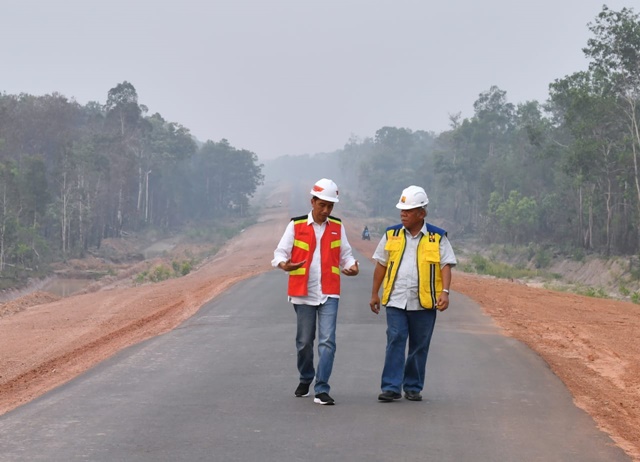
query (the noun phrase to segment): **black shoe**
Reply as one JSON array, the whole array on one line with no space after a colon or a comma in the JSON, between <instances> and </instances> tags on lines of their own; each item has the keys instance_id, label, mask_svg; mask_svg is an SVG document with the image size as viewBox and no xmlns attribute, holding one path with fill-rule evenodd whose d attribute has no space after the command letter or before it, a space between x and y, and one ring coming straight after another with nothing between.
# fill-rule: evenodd
<instances>
[{"instance_id":1,"label":"black shoe","mask_svg":"<svg viewBox=\"0 0 640 462\"><path fill-rule=\"evenodd\" d=\"M310 385L311 384L307 383L306 384L301 382L298 386L295 391L295 396L298 397L304 397L309 396L309 391Z\"/></svg>"},{"instance_id":2,"label":"black shoe","mask_svg":"<svg viewBox=\"0 0 640 462\"><path fill-rule=\"evenodd\" d=\"M378 400L384 402L391 402L394 400L401 399L402 395L399 393L391 391L384 391L378 396Z\"/></svg>"},{"instance_id":3,"label":"black shoe","mask_svg":"<svg viewBox=\"0 0 640 462\"><path fill-rule=\"evenodd\" d=\"M320 404L323 405L334 405L335 401L327 394L329 393L321 393L315 395L314 403Z\"/></svg>"},{"instance_id":4,"label":"black shoe","mask_svg":"<svg viewBox=\"0 0 640 462\"><path fill-rule=\"evenodd\" d=\"M420 392L412 391L405 391L405 397L407 400L414 401L421 401L422 399Z\"/></svg>"}]
</instances>

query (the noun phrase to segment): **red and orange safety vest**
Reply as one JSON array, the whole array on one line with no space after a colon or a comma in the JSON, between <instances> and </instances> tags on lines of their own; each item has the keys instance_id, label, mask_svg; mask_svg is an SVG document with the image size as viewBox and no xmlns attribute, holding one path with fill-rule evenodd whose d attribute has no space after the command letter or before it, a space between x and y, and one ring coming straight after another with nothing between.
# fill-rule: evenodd
<instances>
[{"instance_id":1,"label":"red and orange safety vest","mask_svg":"<svg viewBox=\"0 0 640 462\"><path fill-rule=\"evenodd\" d=\"M292 218L294 225L294 243L291 258L292 263L306 260L304 265L296 270L289 272L288 296L308 296L308 288L309 270L314 252L317 244L313 225L308 223L308 215ZM330 216L327 221L325 230L320 243L321 284L323 293L329 295L340 295L340 271L339 266L340 262L341 232L341 219Z\"/></svg>"}]
</instances>

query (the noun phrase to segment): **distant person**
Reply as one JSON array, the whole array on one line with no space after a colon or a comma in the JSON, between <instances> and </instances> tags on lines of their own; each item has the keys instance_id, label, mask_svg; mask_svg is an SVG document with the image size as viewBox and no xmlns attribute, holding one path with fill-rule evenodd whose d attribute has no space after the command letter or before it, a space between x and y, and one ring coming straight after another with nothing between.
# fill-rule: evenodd
<instances>
[{"instance_id":1,"label":"distant person","mask_svg":"<svg viewBox=\"0 0 640 462\"><path fill-rule=\"evenodd\" d=\"M329 394L330 390L329 380L332 370L336 348L336 324L340 291L340 272L348 276L354 276L359 273L358 262L354 259L344 226L339 218L331 216L334 204L338 202L338 187L332 180L323 178L316 182L311 191L311 210L308 214L292 218L275 250L272 265L289 273L288 298L293 305L297 318L296 348L299 383L294 393L296 397L308 397L310 385L314 379L315 404L333 405L334 401ZM314 341L316 333L316 319L318 327L318 357L317 370L314 366Z\"/></svg>"},{"instance_id":2,"label":"distant person","mask_svg":"<svg viewBox=\"0 0 640 462\"><path fill-rule=\"evenodd\" d=\"M382 373L380 401L389 402L402 398L401 391L405 392L405 398L412 401L421 401L425 378L427 358L437 312L446 310L449 305L449 292L451 281L451 269L457 262L446 231L426 222L428 198L422 187L410 186L404 189L396 206L400 211L401 224L387 228L378 245L373 256L377 263L374 272L370 308L375 314L379 313L381 304L386 307L387 333L387 342L384 366ZM379 296L379 288L383 287L382 301ZM408 352L405 358L408 339Z\"/></svg>"},{"instance_id":3,"label":"distant person","mask_svg":"<svg viewBox=\"0 0 640 462\"><path fill-rule=\"evenodd\" d=\"M370 234L367 226L365 225L364 229L362 233L362 240L370 240Z\"/></svg>"}]
</instances>

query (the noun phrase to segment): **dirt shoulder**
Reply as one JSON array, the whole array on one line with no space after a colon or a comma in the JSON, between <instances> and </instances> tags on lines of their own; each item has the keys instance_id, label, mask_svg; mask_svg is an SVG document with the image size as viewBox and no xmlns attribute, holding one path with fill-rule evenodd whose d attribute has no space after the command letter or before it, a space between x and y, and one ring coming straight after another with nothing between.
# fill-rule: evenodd
<instances>
[{"instance_id":1,"label":"dirt shoulder","mask_svg":"<svg viewBox=\"0 0 640 462\"><path fill-rule=\"evenodd\" d=\"M191 316L204 304L237 282L270 269L273 248L280 238L282 228L289 218L284 207L265 209L258 223L234 237L216 255L197 270L181 278L134 286L133 281L136 274L154 261L132 266L117 277L105 278L100 289L93 287L92 292L61 299L39 291L0 306L0 415L25 403L62 384L124 348L172 329ZM288 197L288 190L281 192L283 204Z\"/></svg>"},{"instance_id":2,"label":"dirt shoulder","mask_svg":"<svg viewBox=\"0 0 640 462\"><path fill-rule=\"evenodd\" d=\"M609 434L620 447L636 460L640 462L640 342L636 339L640 328L640 307L634 303L588 297L527 286L521 283L462 273L454 270L452 289L476 301L506 334L524 343L541 356L572 393L575 404L591 415L601 429ZM372 255L378 240L362 241L359 234L364 225L360 220L351 219L347 225L351 244L366 255Z\"/></svg>"},{"instance_id":3,"label":"dirt shoulder","mask_svg":"<svg viewBox=\"0 0 640 462\"><path fill-rule=\"evenodd\" d=\"M205 303L238 281L269 270L273 250L287 221L288 192L284 190L272 202L282 201L283 207L268 208L258 223L232 239L215 257L194 272L184 277L130 288L130 280L115 281L95 292L60 299L40 294L36 305L25 304L0 319L0 415L15 408L66 382L123 348L172 329L193 314ZM571 391L577 405L593 416L600 428L607 432L635 460L640 461L640 345L634 334L640 330L639 307L630 303L592 298L529 287L519 283L468 275L454 271L453 290L464 294L478 302L503 330L505 334L518 339L540 354ZM346 221L350 243L365 255L371 255L377 241L360 241L361 221Z\"/></svg>"}]
</instances>

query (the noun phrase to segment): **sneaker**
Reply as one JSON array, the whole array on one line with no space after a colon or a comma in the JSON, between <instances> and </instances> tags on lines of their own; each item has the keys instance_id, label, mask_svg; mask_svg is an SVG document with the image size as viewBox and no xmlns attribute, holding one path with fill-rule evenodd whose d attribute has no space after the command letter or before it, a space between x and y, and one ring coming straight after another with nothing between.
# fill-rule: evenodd
<instances>
[{"instance_id":1,"label":"sneaker","mask_svg":"<svg viewBox=\"0 0 640 462\"><path fill-rule=\"evenodd\" d=\"M412 391L405 391L405 398L411 401L421 401L422 399L420 392Z\"/></svg>"},{"instance_id":2,"label":"sneaker","mask_svg":"<svg viewBox=\"0 0 640 462\"><path fill-rule=\"evenodd\" d=\"M334 405L334 401L328 394L323 392L315 395L314 403L325 405Z\"/></svg>"},{"instance_id":3,"label":"sneaker","mask_svg":"<svg viewBox=\"0 0 640 462\"><path fill-rule=\"evenodd\" d=\"M394 400L400 399L402 396L401 394L396 392L390 391L384 391L378 396L378 400L384 402L391 402Z\"/></svg>"},{"instance_id":4,"label":"sneaker","mask_svg":"<svg viewBox=\"0 0 640 462\"><path fill-rule=\"evenodd\" d=\"M295 391L295 396L298 397L304 397L309 396L309 392L310 384L308 383L302 383L301 381Z\"/></svg>"}]
</instances>

